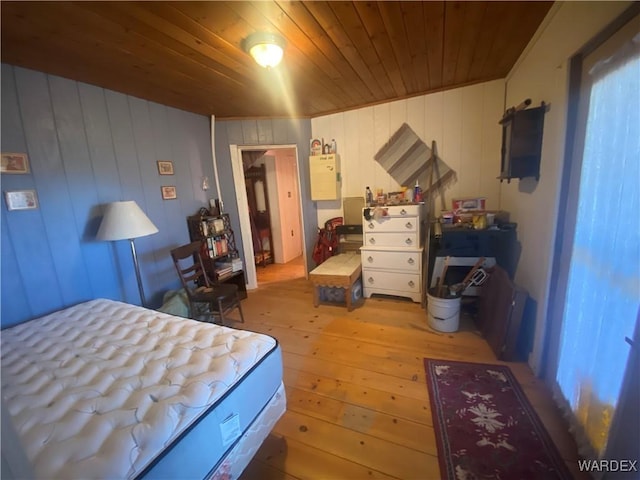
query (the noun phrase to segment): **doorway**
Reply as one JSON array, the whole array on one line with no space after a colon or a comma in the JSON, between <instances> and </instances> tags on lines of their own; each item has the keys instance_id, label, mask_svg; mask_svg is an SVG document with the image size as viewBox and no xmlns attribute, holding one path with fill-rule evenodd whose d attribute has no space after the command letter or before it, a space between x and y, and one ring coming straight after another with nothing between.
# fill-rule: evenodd
<instances>
[{"instance_id":1,"label":"doorway","mask_svg":"<svg viewBox=\"0 0 640 480\"><path fill-rule=\"evenodd\" d=\"M269 283L280 277L293 278L306 276L306 258L302 206L300 194L300 173L296 145L271 145L245 146L231 145L230 149L239 220L243 234L242 241L245 258L248 289L256 289L260 284ZM247 170L251 172L245 179Z\"/></svg>"}]
</instances>

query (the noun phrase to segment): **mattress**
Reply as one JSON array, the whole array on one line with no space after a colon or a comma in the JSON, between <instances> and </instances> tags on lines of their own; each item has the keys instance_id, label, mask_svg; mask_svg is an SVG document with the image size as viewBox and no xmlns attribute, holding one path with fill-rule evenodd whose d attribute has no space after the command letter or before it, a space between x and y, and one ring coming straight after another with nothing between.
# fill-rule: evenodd
<instances>
[{"instance_id":1,"label":"mattress","mask_svg":"<svg viewBox=\"0 0 640 480\"><path fill-rule=\"evenodd\" d=\"M281 352L275 339L265 335L195 321L110 300L99 298L2 331L2 397L34 475L40 478L205 478L230 467L230 455L242 455L243 450L255 453L256 445L284 411ZM248 447L241 446L247 438L254 443ZM252 428L260 433L252 436Z\"/></svg>"}]
</instances>

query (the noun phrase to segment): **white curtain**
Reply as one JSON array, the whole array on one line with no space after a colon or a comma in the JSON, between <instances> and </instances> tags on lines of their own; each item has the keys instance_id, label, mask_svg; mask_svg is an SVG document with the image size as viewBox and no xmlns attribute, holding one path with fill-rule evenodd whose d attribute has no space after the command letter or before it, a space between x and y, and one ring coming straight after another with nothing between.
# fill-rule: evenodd
<instances>
[{"instance_id":1,"label":"white curtain","mask_svg":"<svg viewBox=\"0 0 640 480\"><path fill-rule=\"evenodd\" d=\"M624 337L632 338L640 303L640 61L638 46L640 35L636 35L634 41L626 42L624 48L598 62L582 80L591 84L588 105L575 232L569 270L556 377L556 394L570 411L581 452L586 458L601 458L605 449L612 418L617 404L630 347Z\"/></svg>"}]
</instances>

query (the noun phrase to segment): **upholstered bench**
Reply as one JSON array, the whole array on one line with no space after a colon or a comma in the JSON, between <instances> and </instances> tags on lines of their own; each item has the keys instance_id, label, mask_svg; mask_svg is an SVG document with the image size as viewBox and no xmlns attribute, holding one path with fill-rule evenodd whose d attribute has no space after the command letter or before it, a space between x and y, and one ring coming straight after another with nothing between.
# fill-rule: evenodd
<instances>
[{"instance_id":1,"label":"upholstered bench","mask_svg":"<svg viewBox=\"0 0 640 480\"><path fill-rule=\"evenodd\" d=\"M353 310L352 301L352 289L354 284L361 275L361 265L360 254L355 252L349 252L330 257L324 262L310 272L309 277L314 286L314 306L317 307L320 302L320 289L323 287L339 287L345 289L345 301L348 311Z\"/></svg>"}]
</instances>

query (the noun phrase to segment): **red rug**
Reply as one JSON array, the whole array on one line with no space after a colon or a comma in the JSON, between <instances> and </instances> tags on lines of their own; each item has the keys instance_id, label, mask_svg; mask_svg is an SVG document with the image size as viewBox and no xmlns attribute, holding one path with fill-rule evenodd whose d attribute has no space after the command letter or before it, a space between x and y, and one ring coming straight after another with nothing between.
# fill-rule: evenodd
<instances>
[{"instance_id":1,"label":"red rug","mask_svg":"<svg viewBox=\"0 0 640 480\"><path fill-rule=\"evenodd\" d=\"M550 479L572 479L571 475L547 432L508 366L425 359L425 366L442 479L499 479L503 480Z\"/></svg>"}]
</instances>

